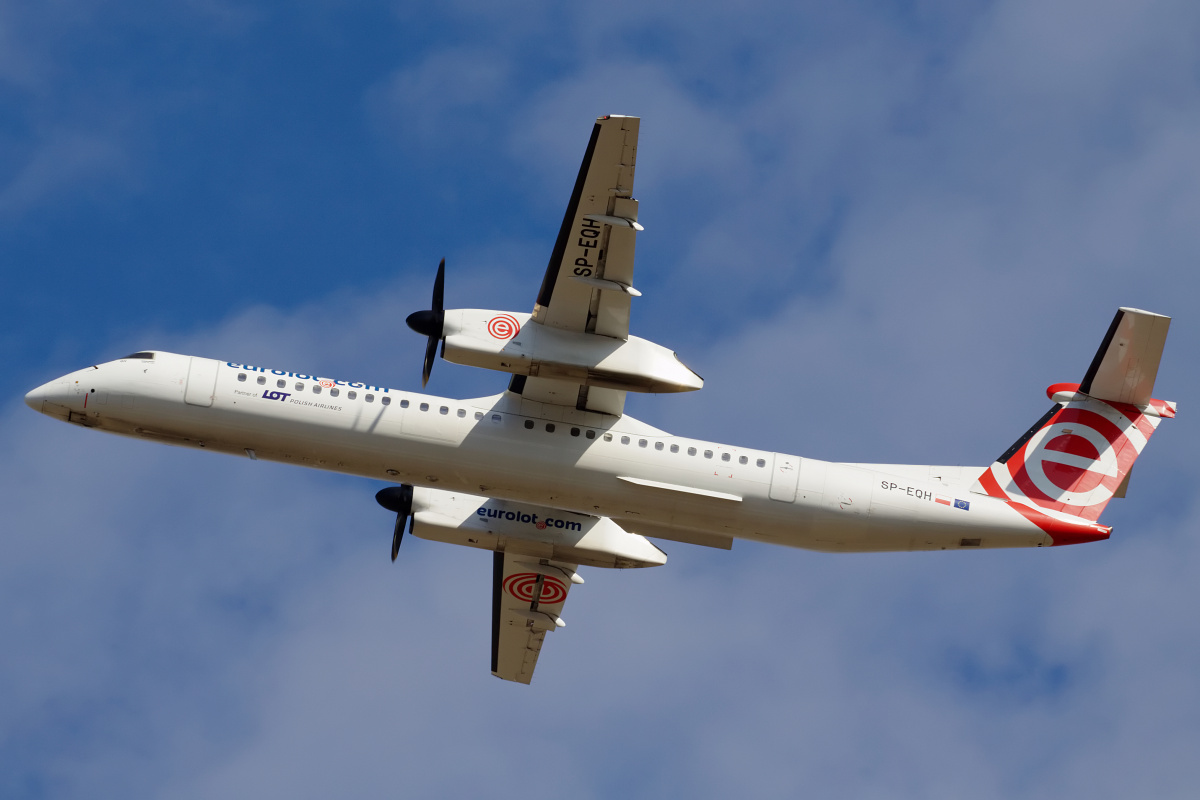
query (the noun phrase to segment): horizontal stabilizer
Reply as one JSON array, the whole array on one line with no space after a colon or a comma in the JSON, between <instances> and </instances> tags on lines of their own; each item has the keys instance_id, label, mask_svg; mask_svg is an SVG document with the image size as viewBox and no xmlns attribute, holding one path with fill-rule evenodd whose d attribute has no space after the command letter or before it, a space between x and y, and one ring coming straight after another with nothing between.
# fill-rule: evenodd
<instances>
[{"instance_id":1,"label":"horizontal stabilizer","mask_svg":"<svg viewBox=\"0 0 1200 800\"><path fill-rule=\"evenodd\" d=\"M1080 386L1080 392L1100 400L1143 406L1150 403L1159 365L1171 319L1165 316L1131 308L1120 308L1113 321Z\"/></svg>"}]
</instances>

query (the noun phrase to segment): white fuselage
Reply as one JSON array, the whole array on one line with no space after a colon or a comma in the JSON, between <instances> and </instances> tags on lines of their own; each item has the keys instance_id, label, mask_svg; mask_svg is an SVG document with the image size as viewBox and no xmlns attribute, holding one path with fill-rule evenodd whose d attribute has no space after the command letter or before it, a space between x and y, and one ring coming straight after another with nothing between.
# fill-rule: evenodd
<instances>
[{"instance_id":1,"label":"white fuselage","mask_svg":"<svg viewBox=\"0 0 1200 800\"><path fill-rule=\"evenodd\" d=\"M26 401L43 413L119 434L363 476L612 518L627 530L649 536L708 544L738 538L830 551L918 550L1051 545L1051 537L1003 501L968 491L977 470L839 464L673 436L634 420L532 402L510 393L462 401L160 352L151 359L123 359L72 373L31 392Z\"/></svg>"}]
</instances>

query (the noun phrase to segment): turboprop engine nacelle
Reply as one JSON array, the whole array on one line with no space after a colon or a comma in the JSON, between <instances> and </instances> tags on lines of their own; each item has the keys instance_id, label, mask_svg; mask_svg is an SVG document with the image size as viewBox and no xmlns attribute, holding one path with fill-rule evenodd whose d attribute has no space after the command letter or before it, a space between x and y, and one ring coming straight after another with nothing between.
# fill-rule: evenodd
<instances>
[{"instance_id":1,"label":"turboprop engine nacelle","mask_svg":"<svg viewBox=\"0 0 1200 800\"><path fill-rule=\"evenodd\" d=\"M533 321L530 314L477 309L445 310L442 357L451 362L533 377L562 379L598 387L646 393L664 393L692 391L702 388L704 380L682 363L672 350L635 336L622 340L601 335L560 330Z\"/></svg>"},{"instance_id":2,"label":"turboprop engine nacelle","mask_svg":"<svg viewBox=\"0 0 1200 800\"><path fill-rule=\"evenodd\" d=\"M520 554L535 558L597 567L620 568L658 566L666 563L667 556L643 536L627 532L609 518L577 514L556 509L428 488L415 488L412 503L413 521L412 534L421 538L489 550Z\"/></svg>"}]
</instances>

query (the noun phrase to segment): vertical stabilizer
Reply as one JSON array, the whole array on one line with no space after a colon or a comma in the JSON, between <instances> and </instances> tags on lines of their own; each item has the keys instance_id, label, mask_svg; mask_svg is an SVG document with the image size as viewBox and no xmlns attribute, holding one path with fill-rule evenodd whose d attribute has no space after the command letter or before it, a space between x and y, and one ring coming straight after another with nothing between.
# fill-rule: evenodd
<instances>
[{"instance_id":1,"label":"vertical stabilizer","mask_svg":"<svg viewBox=\"0 0 1200 800\"><path fill-rule=\"evenodd\" d=\"M1119 309L1081 384L1054 384L1046 392L1056 404L979 477L973 490L1015 503L1032 511L1095 523L1112 497L1123 497L1130 469L1163 418L1175 416L1175 404L1151 398L1170 318L1134 309Z\"/></svg>"}]
</instances>

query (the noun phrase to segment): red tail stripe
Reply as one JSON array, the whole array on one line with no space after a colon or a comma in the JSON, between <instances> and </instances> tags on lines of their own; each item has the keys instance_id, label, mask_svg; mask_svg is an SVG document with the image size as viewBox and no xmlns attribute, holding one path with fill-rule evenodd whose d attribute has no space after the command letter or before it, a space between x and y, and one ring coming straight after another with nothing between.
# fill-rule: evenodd
<instances>
[{"instance_id":1,"label":"red tail stripe","mask_svg":"<svg viewBox=\"0 0 1200 800\"><path fill-rule=\"evenodd\" d=\"M1075 424L1092 429L1109 443L1118 467L1118 475L1101 477L1097 484L1104 486L1110 493L1116 490L1123 476L1131 467L1138 454L1137 448L1119 426L1101 415L1091 410L1068 406L1052 417L1043 429L1050 426ZM1109 499L1085 506L1071 504L1048 495L1035 484L1027 468L1029 441L1006 464L1014 483L1029 500L1041 507L1070 514L1092 521L1096 521ZM1075 483L1079 488L1064 489L1064 494L1069 492L1081 494L1095 487ZM1095 480L1094 476L1088 476L1087 482Z\"/></svg>"},{"instance_id":2,"label":"red tail stripe","mask_svg":"<svg viewBox=\"0 0 1200 800\"><path fill-rule=\"evenodd\" d=\"M1045 449L1070 454L1094 460L1100 458L1100 453L1092 442L1081 436L1069 434L1057 437L1046 444Z\"/></svg>"},{"instance_id":3,"label":"red tail stripe","mask_svg":"<svg viewBox=\"0 0 1200 800\"><path fill-rule=\"evenodd\" d=\"M1101 415L1091 410L1070 407L1066 407L1048 423L1047 427L1054 424L1076 422L1087 426L1095 430L1103 436L1110 444L1114 444L1119 440L1125 437L1125 433L1117 425Z\"/></svg>"},{"instance_id":4,"label":"red tail stripe","mask_svg":"<svg viewBox=\"0 0 1200 800\"><path fill-rule=\"evenodd\" d=\"M1007 504L1039 528L1051 536L1053 546L1081 543L1106 539L1111 536L1111 527L1094 524L1079 524L1062 521L1044 514L1029 506L1007 499L989 468L977 479L988 495L1000 499L1006 500Z\"/></svg>"},{"instance_id":5,"label":"red tail stripe","mask_svg":"<svg viewBox=\"0 0 1200 800\"><path fill-rule=\"evenodd\" d=\"M990 497L1007 500L1007 496L1001 488L995 478L990 468L989 468L977 479L981 486Z\"/></svg>"}]
</instances>

